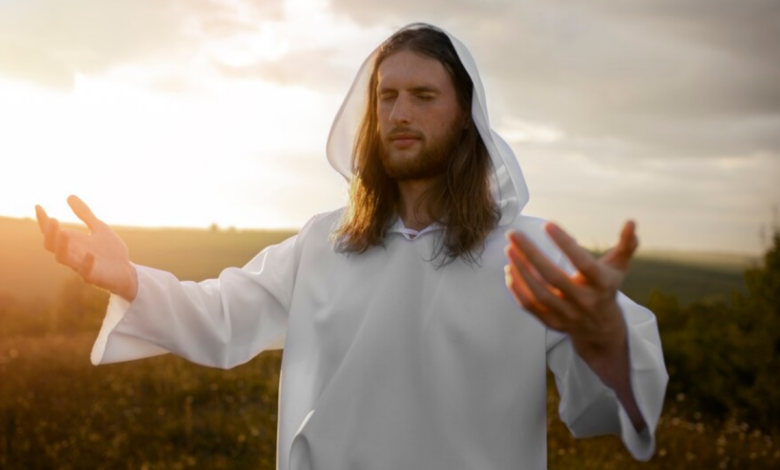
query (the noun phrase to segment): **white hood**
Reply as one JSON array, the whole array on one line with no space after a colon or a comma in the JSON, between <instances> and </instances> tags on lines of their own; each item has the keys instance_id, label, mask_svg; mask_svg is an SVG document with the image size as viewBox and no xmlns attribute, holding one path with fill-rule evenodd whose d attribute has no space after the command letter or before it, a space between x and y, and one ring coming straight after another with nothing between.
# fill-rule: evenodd
<instances>
[{"instance_id":1,"label":"white hood","mask_svg":"<svg viewBox=\"0 0 780 470\"><path fill-rule=\"evenodd\" d=\"M510 147L490 126L484 89L474 60L470 52L459 40L443 29L423 23L413 23L403 27L399 31L424 27L433 28L446 34L451 41L460 59L471 78L474 85L472 104L473 119L490 155L493 168L491 180L491 188L494 199L498 202L501 212L500 226L509 224L519 215L529 199L529 193L519 163ZM353 174L353 151L355 139L367 104L368 89L371 73L379 48L378 46L361 66L345 99L333 122L327 145L327 156L331 166L349 181Z\"/></svg>"}]
</instances>

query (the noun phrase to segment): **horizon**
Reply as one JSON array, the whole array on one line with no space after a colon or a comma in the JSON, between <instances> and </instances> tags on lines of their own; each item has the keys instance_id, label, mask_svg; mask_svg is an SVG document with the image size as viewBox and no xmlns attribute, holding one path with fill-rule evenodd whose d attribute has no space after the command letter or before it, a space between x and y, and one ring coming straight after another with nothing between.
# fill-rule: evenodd
<instances>
[{"instance_id":1,"label":"horizon","mask_svg":"<svg viewBox=\"0 0 780 470\"><path fill-rule=\"evenodd\" d=\"M222 226L216 223L216 231L211 225L205 226L155 226L133 225L112 225L112 229L123 231L146 231L150 232L159 231L216 232L222 233L241 232L247 233L252 232L297 233L301 227L256 227ZM641 242L634 257L669 255L716 257L723 256L730 258L738 258L753 261L759 260L766 251L749 252L714 250L700 250L658 246L645 246ZM13 217L0 215L0 223L7 221L27 223L37 225L36 217ZM73 221L62 222L62 226L70 228L80 228L87 232L87 227L77 219ZM585 248L591 251L601 251L610 247L592 246L585 244Z\"/></svg>"}]
</instances>

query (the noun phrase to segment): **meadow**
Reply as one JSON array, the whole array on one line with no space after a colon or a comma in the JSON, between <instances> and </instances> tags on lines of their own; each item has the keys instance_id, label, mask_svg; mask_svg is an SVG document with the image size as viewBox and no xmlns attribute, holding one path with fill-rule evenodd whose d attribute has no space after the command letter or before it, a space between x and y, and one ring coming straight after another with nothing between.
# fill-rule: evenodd
<instances>
[{"instance_id":1,"label":"meadow","mask_svg":"<svg viewBox=\"0 0 780 470\"><path fill-rule=\"evenodd\" d=\"M105 309L106 293L84 285L68 270L57 265L40 247L41 240L33 220L0 219L0 469L97 469L274 468L280 351L267 351L245 365L226 371L197 366L171 355L135 362L92 367L88 357ZM702 330L698 323L681 323L678 316L706 308L719 308L748 291L743 271L754 261L741 257L696 257L668 254L647 254L636 259L623 290L635 300L658 310L664 344L670 348L667 366L679 364L680 370L670 369L672 380L657 434L657 454L647 463L634 462L616 436L575 440L557 417L558 396L551 375L548 381L548 460L550 469L587 469L778 468L780 464L780 431L743 410L754 396L724 406L723 394L706 395L685 379L700 363L681 359L692 344L700 351L703 339L690 334L690 327ZM222 268L245 263L264 246L283 240L292 233L219 230L147 230L126 228L119 230L136 262L172 271L181 278L198 280L216 275ZM746 384L720 369L711 376L724 375L726 391Z\"/></svg>"}]
</instances>

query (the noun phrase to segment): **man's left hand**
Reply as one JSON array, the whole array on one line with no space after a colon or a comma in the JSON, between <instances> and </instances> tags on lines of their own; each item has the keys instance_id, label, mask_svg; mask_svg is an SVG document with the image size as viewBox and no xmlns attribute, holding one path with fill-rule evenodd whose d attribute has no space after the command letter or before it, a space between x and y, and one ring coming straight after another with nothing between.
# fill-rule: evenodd
<instances>
[{"instance_id":1,"label":"man's left hand","mask_svg":"<svg viewBox=\"0 0 780 470\"><path fill-rule=\"evenodd\" d=\"M545 224L545 230L578 271L570 276L555 264L524 234L512 230L506 235L510 242L506 249L509 263L505 268L507 286L520 304L548 327L568 334L577 353L589 362L595 361L621 350L626 344L626 326L617 299L617 293L626 275L630 261L638 245L634 222L628 221L624 225L618 244L598 260L558 226L552 223Z\"/></svg>"},{"instance_id":2,"label":"man's left hand","mask_svg":"<svg viewBox=\"0 0 780 470\"><path fill-rule=\"evenodd\" d=\"M575 350L606 385L615 391L638 433L647 427L631 388L627 327L617 300L617 293L627 272L630 261L638 245L634 223L630 221L624 225L617 246L597 260L558 226L549 222L544 228L578 271L570 276L552 262L522 233L512 231L506 235L510 242L506 250L510 263L505 267L507 285L519 303L548 327L568 334Z\"/></svg>"}]
</instances>

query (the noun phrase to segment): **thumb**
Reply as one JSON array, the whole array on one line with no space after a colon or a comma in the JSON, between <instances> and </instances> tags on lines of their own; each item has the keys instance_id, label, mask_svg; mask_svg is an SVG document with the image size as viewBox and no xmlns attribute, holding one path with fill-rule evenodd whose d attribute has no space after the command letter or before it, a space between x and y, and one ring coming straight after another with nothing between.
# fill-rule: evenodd
<instances>
[{"instance_id":1,"label":"thumb","mask_svg":"<svg viewBox=\"0 0 780 470\"><path fill-rule=\"evenodd\" d=\"M35 205L36 214L36 218L38 222L39 226L41 232L45 233L48 224L49 218L46 212L40 205Z\"/></svg>"},{"instance_id":2,"label":"thumb","mask_svg":"<svg viewBox=\"0 0 780 470\"><path fill-rule=\"evenodd\" d=\"M91 210L81 199L74 195L69 196L67 201L69 205L78 218L84 222L91 230L96 228L102 222L95 216Z\"/></svg>"},{"instance_id":3,"label":"thumb","mask_svg":"<svg viewBox=\"0 0 780 470\"><path fill-rule=\"evenodd\" d=\"M613 248L605 255L601 259L608 264L623 271L627 270L632 257L638 246L638 239L635 233L636 225L633 221L628 221L624 226L617 246Z\"/></svg>"}]
</instances>

